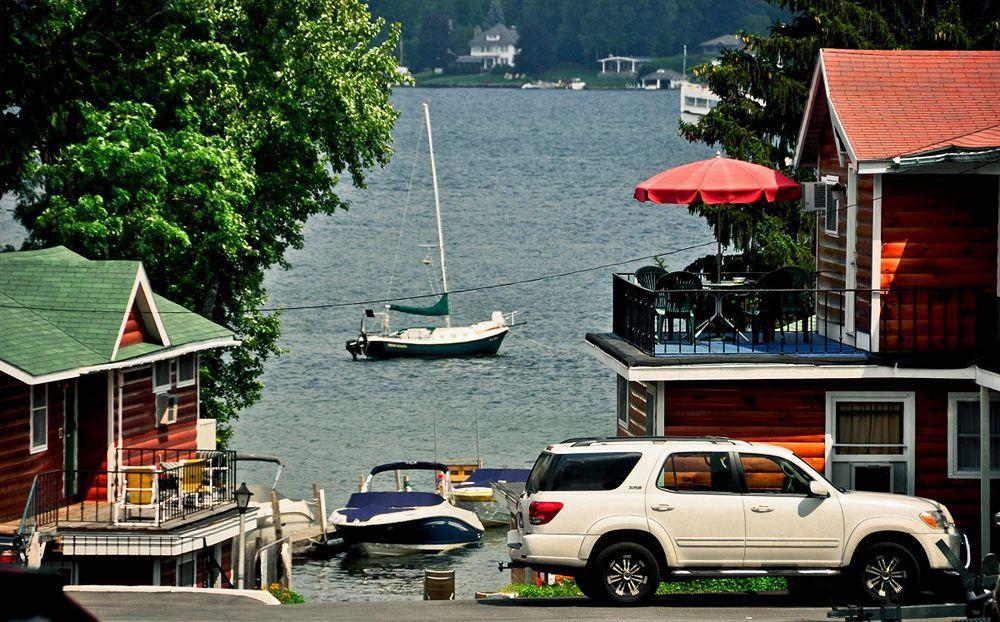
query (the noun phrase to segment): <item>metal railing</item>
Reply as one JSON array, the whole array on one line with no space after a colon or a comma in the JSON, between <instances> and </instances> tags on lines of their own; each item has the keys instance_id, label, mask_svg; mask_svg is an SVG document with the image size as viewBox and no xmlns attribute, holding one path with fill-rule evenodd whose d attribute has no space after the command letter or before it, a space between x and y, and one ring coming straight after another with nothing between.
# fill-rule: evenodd
<instances>
[{"instance_id":1,"label":"metal railing","mask_svg":"<svg viewBox=\"0 0 1000 622\"><path fill-rule=\"evenodd\" d=\"M876 339L878 353L891 356L937 354L972 355L997 342L997 297L972 288L883 289L760 289L750 284L725 288L652 291L634 282L627 273L613 275L613 333L648 355L732 354L850 354L872 349L871 339ZM873 338L871 328L871 308L878 306L878 329ZM849 332L848 319L854 322L854 330ZM861 334L867 335L866 340L856 338Z\"/></svg>"},{"instance_id":2,"label":"metal railing","mask_svg":"<svg viewBox=\"0 0 1000 622\"><path fill-rule=\"evenodd\" d=\"M43 526L70 523L94 525L103 524L144 524L153 526L232 503L236 486L235 451L168 450L133 449L121 449L122 465L118 470L56 470L36 475L21 521L21 530L30 531Z\"/></svg>"}]
</instances>

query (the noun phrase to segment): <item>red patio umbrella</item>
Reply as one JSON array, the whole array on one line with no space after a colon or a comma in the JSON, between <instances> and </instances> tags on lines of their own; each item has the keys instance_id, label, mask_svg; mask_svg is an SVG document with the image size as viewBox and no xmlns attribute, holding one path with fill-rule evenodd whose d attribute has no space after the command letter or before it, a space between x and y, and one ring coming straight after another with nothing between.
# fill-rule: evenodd
<instances>
[{"instance_id":1,"label":"red patio umbrella","mask_svg":"<svg viewBox=\"0 0 1000 622\"><path fill-rule=\"evenodd\" d=\"M658 174L637 185L634 192L634 198L642 202L647 202L688 205L698 200L707 205L730 204L749 204L762 202L790 201L800 199L802 190L800 185L779 172L757 164L724 157L717 153L716 157L672 168ZM721 241L719 241L717 252L717 277L721 282ZM716 224L716 236L719 240L718 218Z\"/></svg>"}]
</instances>

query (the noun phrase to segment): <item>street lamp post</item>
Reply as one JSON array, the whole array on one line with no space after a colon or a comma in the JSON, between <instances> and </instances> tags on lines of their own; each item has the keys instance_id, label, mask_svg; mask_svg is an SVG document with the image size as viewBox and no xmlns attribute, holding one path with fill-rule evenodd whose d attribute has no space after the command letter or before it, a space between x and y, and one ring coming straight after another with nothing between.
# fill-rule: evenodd
<instances>
[{"instance_id":1,"label":"street lamp post","mask_svg":"<svg viewBox=\"0 0 1000 622\"><path fill-rule=\"evenodd\" d=\"M233 493L233 497L237 505L237 509L239 513L239 542L238 559L236 571L237 585L237 589L244 589L244 579L245 563L244 559L245 553L245 516L252 493L247 487L245 482L242 482L240 488Z\"/></svg>"}]
</instances>

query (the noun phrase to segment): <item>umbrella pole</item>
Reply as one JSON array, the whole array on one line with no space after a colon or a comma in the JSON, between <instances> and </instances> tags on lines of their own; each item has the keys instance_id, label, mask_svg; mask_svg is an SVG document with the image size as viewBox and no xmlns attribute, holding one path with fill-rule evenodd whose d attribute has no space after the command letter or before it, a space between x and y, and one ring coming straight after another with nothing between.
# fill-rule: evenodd
<instances>
[{"instance_id":1,"label":"umbrella pole","mask_svg":"<svg viewBox=\"0 0 1000 622\"><path fill-rule=\"evenodd\" d=\"M715 225L717 242L717 255L716 259L717 269L717 282L721 283L722 281L721 275L722 271L722 248L720 230L720 222L721 214L716 214L716 221Z\"/></svg>"}]
</instances>

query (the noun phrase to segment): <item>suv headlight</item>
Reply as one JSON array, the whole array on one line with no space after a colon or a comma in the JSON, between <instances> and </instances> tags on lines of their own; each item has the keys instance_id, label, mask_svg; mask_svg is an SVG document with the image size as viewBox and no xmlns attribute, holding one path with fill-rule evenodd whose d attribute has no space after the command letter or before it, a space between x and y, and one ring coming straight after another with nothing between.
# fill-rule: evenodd
<instances>
[{"instance_id":1,"label":"suv headlight","mask_svg":"<svg viewBox=\"0 0 1000 622\"><path fill-rule=\"evenodd\" d=\"M950 525L947 515L942 511L937 510L933 511L926 511L919 514L920 520L932 529L937 529L946 530Z\"/></svg>"}]
</instances>

